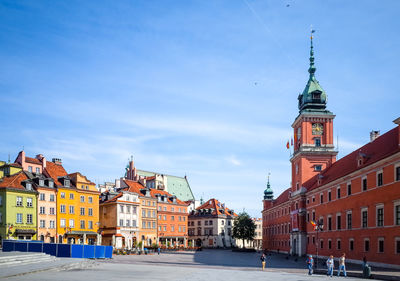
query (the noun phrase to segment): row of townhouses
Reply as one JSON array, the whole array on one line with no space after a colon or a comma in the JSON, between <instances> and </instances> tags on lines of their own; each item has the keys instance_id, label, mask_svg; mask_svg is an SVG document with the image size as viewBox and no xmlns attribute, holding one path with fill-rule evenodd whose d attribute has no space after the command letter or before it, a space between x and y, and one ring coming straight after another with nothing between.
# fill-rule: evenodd
<instances>
[{"instance_id":1,"label":"row of townhouses","mask_svg":"<svg viewBox=\"0 0 400 281\"><path fill-rule=\"evenodd\" d=\"M126 169L125 176L112 183L106 183L98 187L85 176L78 172L68 173L64 168L60 159L48 161L41 153L34 158L27 157L22 150L13 163L0 162L0 239L14 239L39 240L50 243L95 244L110 245L120 249L131 249L135 247L148 247L161 244L166 247L188 247L193 246L216 247L230 247L236 245L232 235L233 220L237 215L216 199L212 199L197 206L187 178L160 174L136 169L132 159Z\"/></svg>"}]
</instances>

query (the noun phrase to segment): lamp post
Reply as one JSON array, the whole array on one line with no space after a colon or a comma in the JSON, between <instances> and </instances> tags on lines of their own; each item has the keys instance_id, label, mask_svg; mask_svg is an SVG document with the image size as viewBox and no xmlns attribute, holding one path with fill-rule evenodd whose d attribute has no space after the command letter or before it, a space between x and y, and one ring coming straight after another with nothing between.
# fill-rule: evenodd
<instances>
[{"instance_id":1,"label":"lamp post","mask_svg":"<svg viewBox=\"0 0 400 281\"><path fill-rule=\"evenodd\" d=\"M323 221L324 220L320 219L317 224L316 226L317 236L317 240L316 255L317 255L316 260L316 269L318 269L318 257L319 259L318 254L319 254L318 251L320 245L319 244L319 231L323 231L323 226L324 228Z\"/></svg>"}]
</instances>

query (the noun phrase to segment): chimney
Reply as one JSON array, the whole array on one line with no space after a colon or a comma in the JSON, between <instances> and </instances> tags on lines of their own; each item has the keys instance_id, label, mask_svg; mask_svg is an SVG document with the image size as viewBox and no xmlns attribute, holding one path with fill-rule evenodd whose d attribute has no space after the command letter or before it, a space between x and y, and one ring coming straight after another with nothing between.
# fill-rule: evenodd
<instances>
[{"instance_id":1,"label":"chimney","mask_svg":"<svg viewBox=\"0 0 400 281\"><path fill-rule=\"evenodd\" d=\"M376 139L380 136L380 131L376 131L374 130L370 132L370 142L374 141Z\"/></svg>"},{"instance_id":2,"label":"chimney","mask_svg":"<svg viewBox=\"0 0 400 281\"><path fill-rule=\"evenodd\" d=\"M62 165L62 160L59 158L52 158L52 162L58 165Z\"/></svg>"},{"instance_id":3,"label":"chimney","mask_svg":"<svg viewBox=\"0 0 400 281\"><path fill-rule=\"evenodd\" d=\"M37 156L36 154L36 159L40 160L42 164L42 172L46 167L46 159L42 154L38 154Z\"/></svg>"}]
</instances>

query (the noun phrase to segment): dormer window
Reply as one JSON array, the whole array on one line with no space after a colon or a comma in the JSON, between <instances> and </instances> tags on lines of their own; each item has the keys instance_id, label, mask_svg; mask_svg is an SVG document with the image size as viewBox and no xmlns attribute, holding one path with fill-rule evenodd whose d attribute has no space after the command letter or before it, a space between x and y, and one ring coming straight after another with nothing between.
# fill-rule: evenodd
<instances>
[{"instance_id":1,"label":"dormer window","mask_svg":"<svg viewBox=\"0 0 400 281\"><path fill-rule=\"evenodd\" d=\"M26 189L28 190L32 190L32 184L30 183L26 183Z\"/></svg>"},{"instance_id":2,"label":"dormer window","mask_svg":"<svg viewBox=\"0 0 400 281\"><path fill-rule=\"evenodd\" d=\"M44 186L44 180L39 180L39 186Z\"/></svg>"},{"instance_id":3,"label":"dormer window","mask_svg":"<svg viewBox=\"0 0 400 281\"><path fill-rule=\"evenodd\" d=\"M64 181L64 186L66 187L70 187L70 180L66 179Z\"/></svg>"}]
</instances>

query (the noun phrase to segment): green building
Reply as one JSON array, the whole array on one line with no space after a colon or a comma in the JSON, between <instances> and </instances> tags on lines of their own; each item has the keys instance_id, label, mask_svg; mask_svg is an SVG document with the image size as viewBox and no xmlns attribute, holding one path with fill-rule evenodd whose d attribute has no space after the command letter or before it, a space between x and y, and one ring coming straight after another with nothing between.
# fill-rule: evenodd
<instances>
[{"instance_id":1,"label":"green building","mask_svg":"<svg viewBox=\"0 0 400 281\"><path fill-rule=\"evenodd\" d=\"M24 172L20 172L10 176L6 176L0 179L0 240L5 239L12 239L33 240L37 240L37 192L33 189L32 184Z\"/></svg>"},{"instance_id":2,"label":"green building","mask_svg":"<svg viewBox=\"0 0 400 281\"><path fill-rule=\"evenodd\" d=\"M22 171L22 166L16 163L7 163L4 161L0 161L0 179L4 177L4 176L8 176L13 175L17 173Z\"/></svg>"}]
</instances>

